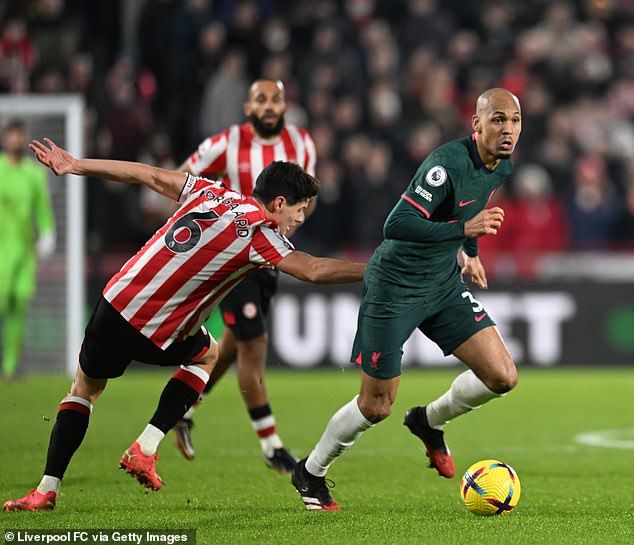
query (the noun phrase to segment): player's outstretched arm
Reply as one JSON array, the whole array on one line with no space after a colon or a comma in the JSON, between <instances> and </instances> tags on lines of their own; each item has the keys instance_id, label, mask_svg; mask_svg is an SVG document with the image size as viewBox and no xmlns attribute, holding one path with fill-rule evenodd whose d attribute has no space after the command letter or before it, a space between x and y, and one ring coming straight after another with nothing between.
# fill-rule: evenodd
<instances>
[{"instance_id":1,"label":"player's outstretched arm","mask_svg":"<svg viewBox=\"0 0 634 545\"><path fill-rule=\"evenodd\" d=\"M139 163L113 160L87 159L77 159L67 151L59 147L50 139L44 138L44 143L34 140L29 146L40 163L49 168L57 175L72 174L76 175L101 177L124 183L137 184L143 184L155 191L174 200L178 200L186 179L185 175L181 172L168 170Z\"/></svg>"},{"instance_id":2,"label":"player's outstretched arm","mask_svg":"<svg viewBox=\"0 0 634 545\"><path fill-rule=\"evenodd\" d=\"M363 277L366 265L365 263L329 258L321 258L299 251L294 251L282 259L277 265L278 269L300 280L307 281L314 283L344 283L360 281Z\"/></svg>"}]
</instances>

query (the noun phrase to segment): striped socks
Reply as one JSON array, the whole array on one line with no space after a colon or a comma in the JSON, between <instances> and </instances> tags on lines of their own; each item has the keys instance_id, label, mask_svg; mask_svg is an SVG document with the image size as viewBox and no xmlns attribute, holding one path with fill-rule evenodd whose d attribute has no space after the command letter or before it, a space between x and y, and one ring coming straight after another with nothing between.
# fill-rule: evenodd
<instances>
[{"instance_id":1,"label":"striped socks","mask_svg":"<svg viewBox=\"0 0 634 545\"><path fill-rule=\"evenodd\" d=\"M209 374L198 366L192 365L180 367L168 382L161 395L157 408L148 425L137 440L144 454L151 455L155 453L160 442L168 431L176 424L197 400L209 378Z\"/></svg>"},{"instance_id":2,"label":"striped socks","mask_svg":"<svg viewBox=\"0 0 634 545\"><path fill-rule=\"evenodd\" d=\"M92 404L87 400L81 397L68 395L61 402L57 415L56 422L51 432L44 475L58 479L57 488L73 455L82 442L87 430L92 409ZM44 487L50 486L53 481L47 482Z\"/></svg>"},{"instance_id":3,"label":"striped socks","mask_svg":"<svg viewBox=\"0 0 634 545\"><path fill-rule=\"evenodd\" d=\"M256 432L259 438L262 451L265 456L269 458L273 456L275 449L283 447L283 444L276 431L276 423L269 404L262 406L248 409L253 428Z\"/></svg>"}]
</instances>

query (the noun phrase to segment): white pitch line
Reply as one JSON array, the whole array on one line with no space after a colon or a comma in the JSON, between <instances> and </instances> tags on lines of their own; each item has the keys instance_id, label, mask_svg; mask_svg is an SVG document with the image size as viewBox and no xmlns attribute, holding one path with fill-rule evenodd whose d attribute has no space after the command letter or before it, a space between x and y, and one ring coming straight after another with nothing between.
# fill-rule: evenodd
<instances>
[{"instance_id":1,"label":"white pitch line","mask_svg":"<svg viewBox=\"0 0 634 545\"><path fill-rule=\"evenodd\" d=\"M581 444L606 448L625 449L634 449L634 428L623 428L619 429L610 429L578 434L575 438L576 442Z\"/></svg>"}]
</instances>

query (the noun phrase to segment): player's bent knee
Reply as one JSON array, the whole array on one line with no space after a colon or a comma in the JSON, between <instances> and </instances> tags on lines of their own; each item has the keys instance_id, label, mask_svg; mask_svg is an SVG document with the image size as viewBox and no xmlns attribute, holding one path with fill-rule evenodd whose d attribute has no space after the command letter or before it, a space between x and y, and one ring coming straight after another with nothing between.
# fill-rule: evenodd
<instances>
[{"instance_id":1,"label":"player's bent knee","mask_svg":"<svg viewBox=\"0 0 634 545\"><path fill-rule=\"evenodd\" d=\"M77 396L87 400L91 403L94 404L105 388L108 379L102 378L92 378L82 371L77 373L72 385L69 391L69 395Z\"/></svg>"},{"instance_id":2,"label":"player's bent knee","mask_svg":"<svg viewBox=\"0 0 634 545\"><path fill-rule=\"evenodd\" d=\"M365 411L361 411L365 418L373 424L379 423L389 417L391 413L391 410L385 410Z\"/></svg>"},{"instance_id":3,"label":"player's bent knee","mask_svg":"<svg viewBox=\"0 0 634 545\"><path fill-rule=\"evenodd\" d=\"M366 402L359 399L358 405L361 412L366 419L374 424L375 424L387 418L391 415L391 404L389 403Z\"/></svg>"},{"instance_id":4,"label":"player's bent knee","mask_svg":"<svg viewBox=\"0 0 634 545\"><path fill-rule=\"evenodd\" d=\"M514 365L505 369L494 377L490 384L486 384L491 390L499 394L504 394L510 391L518 385L518 374Z\"/></svg>"}]
</instances>

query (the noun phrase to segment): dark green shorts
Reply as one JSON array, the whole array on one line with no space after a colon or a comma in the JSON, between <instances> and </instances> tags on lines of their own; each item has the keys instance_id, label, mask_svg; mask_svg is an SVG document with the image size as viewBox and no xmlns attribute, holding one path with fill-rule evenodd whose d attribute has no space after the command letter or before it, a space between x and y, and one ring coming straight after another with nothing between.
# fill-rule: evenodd
<instances>
[{"instance_id":1,"label":"dark green shorts","mask_svg":"<svg viewBox=\"0 0 634 545\"><path fill-rule=\"evenodd\" d=\"M473 296L464 283L459 283L445 293L426 297L413 297L411 293L406 297L375 298L365 284L359 312L357 329L350 361L359 364L368 375L381 379L388 379L401 375L402 346L417 328L440 347L445 355L451 354L455 349L478 331L495 324L482 305Z\"/></svg>"}]
</instances>

